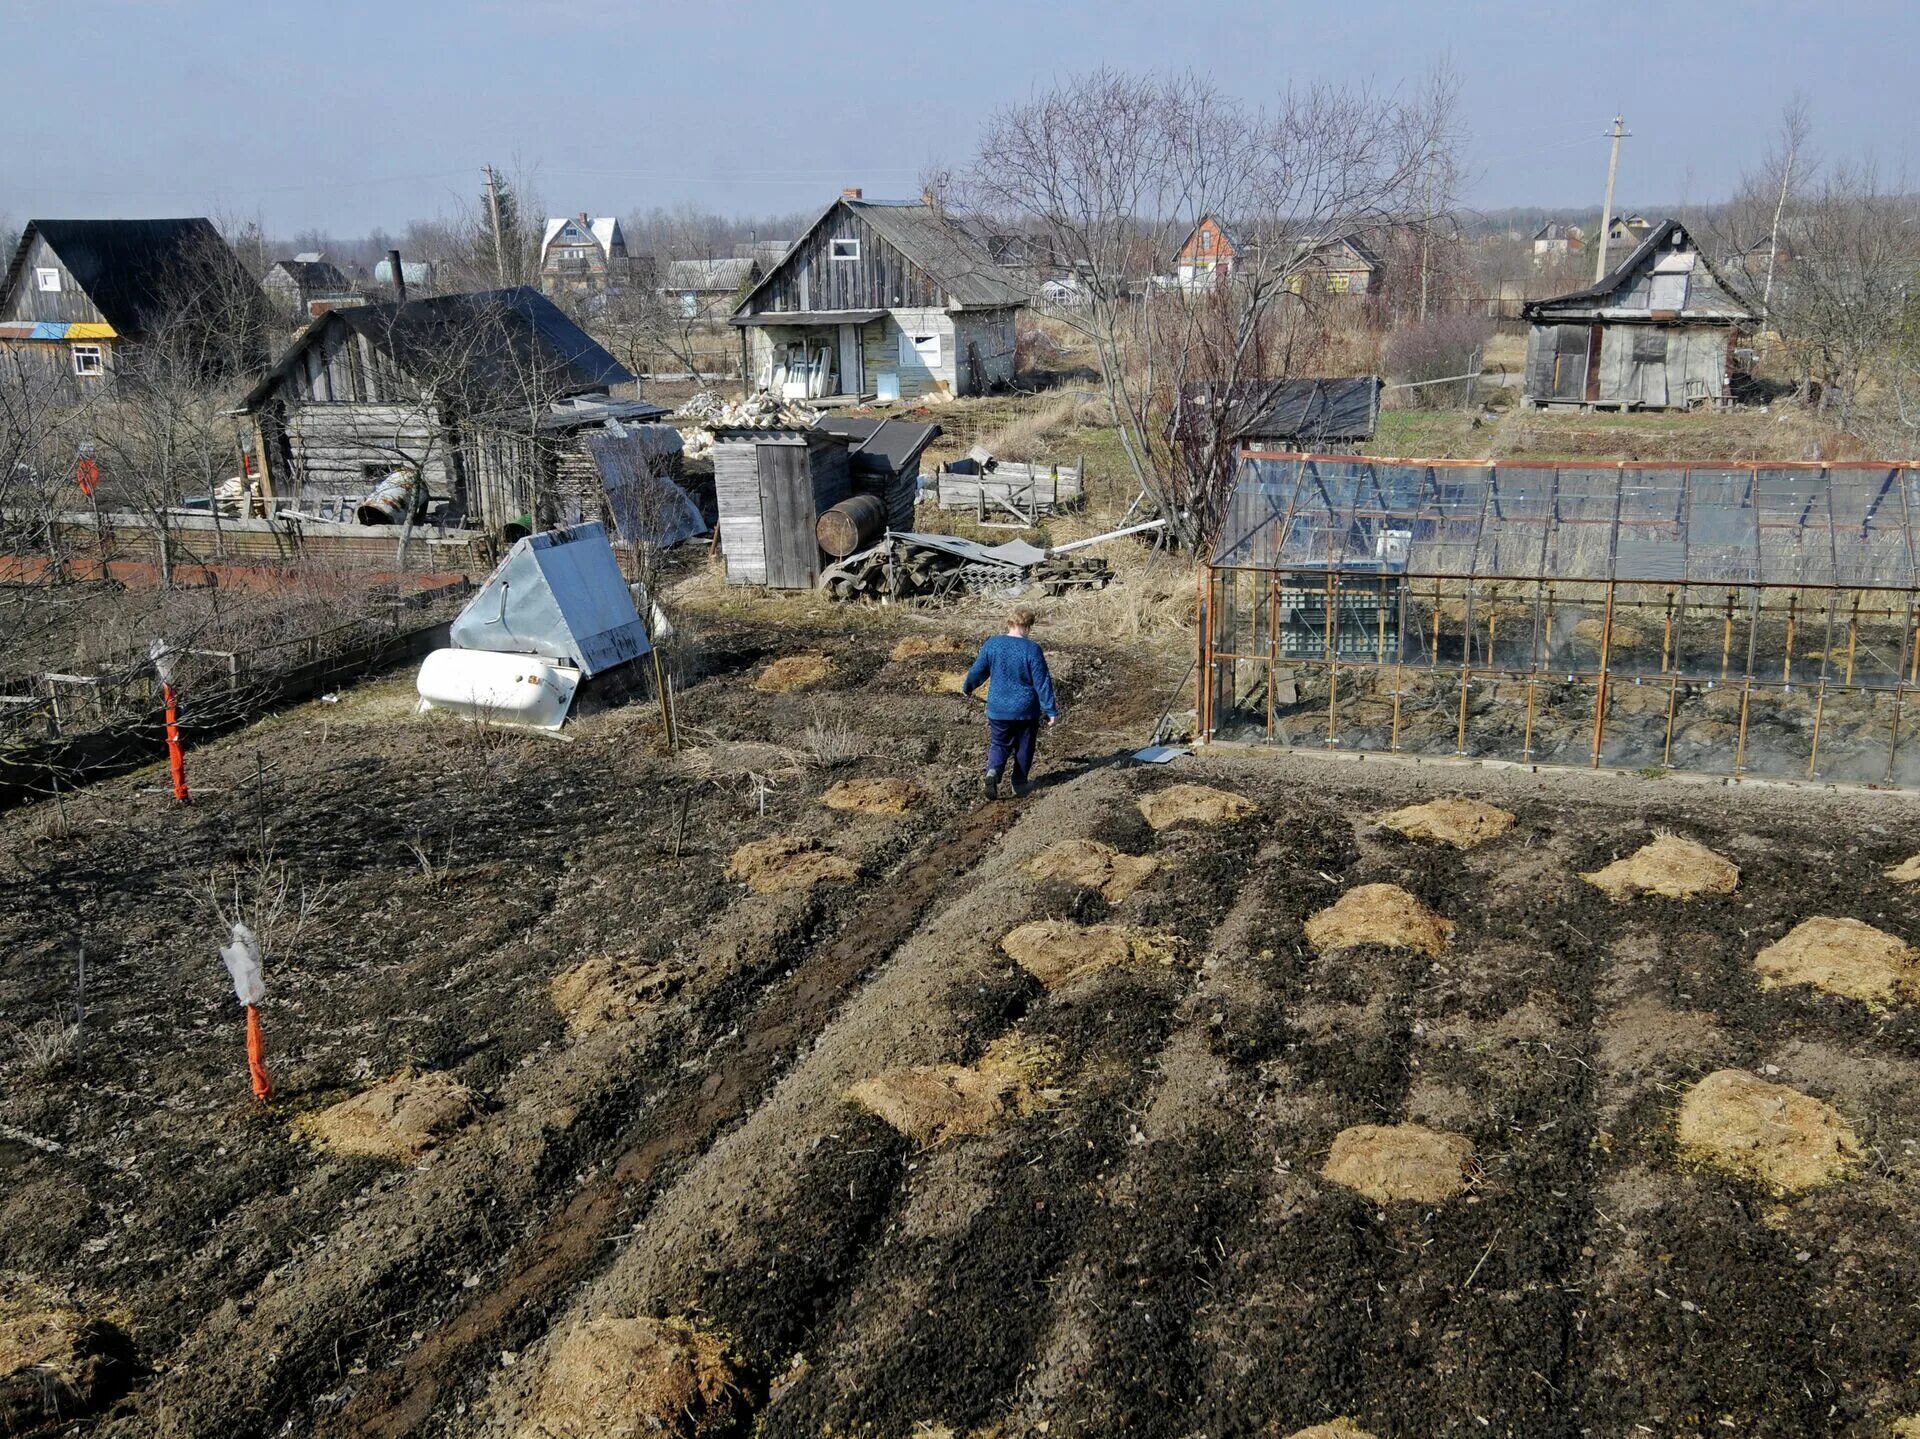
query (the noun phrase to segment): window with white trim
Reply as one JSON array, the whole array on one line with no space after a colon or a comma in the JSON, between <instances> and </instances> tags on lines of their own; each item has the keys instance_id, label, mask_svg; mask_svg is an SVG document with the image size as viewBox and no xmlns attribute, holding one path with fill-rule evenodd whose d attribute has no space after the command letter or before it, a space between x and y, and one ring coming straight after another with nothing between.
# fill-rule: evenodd
<instances>
[{"instance_id":1,"label":"window with white trim","mask_svg":"<svg viewBox=\"0 0 1920 1439\"><path fill-rule=\"evenodd\" d=\"M81 376L96 376L103 373L104 365L103 348L97 344L76 344L71 346L74 374Z\"/></svg>"},{"instance_id":2,"label":"window with white trim","mask_svg":"<svg viewBox=\"0 0 1920 1439\"><path fill-rule=\"evenodd\" d=\"M860 239L855 238L833 238L830 243L830 257L835 260L858 260L860 256Z\"/></svg>"},{"instance_id":3,"label":"window with white trim","mask_svg":"<svg viewBox=\"0 0 1920 1439\"><path fill-rule=\"evenodd\" d=\"M941 364L941 338L938 333L918 334L903 332L900 338L900 363L904 366L915 366L936 370Z\"/></svg>"},{"instance_id":4,"label":"window with white trim","mask_svg":"<svg viewBox=\"0 0 1920 1439\"><path fill-rule=\"evenodd\" d=\"M36 267L35 273L37 289L43 292L58 292L62 290L61 271L54 267Z\"/></svg>"}]
</instances>

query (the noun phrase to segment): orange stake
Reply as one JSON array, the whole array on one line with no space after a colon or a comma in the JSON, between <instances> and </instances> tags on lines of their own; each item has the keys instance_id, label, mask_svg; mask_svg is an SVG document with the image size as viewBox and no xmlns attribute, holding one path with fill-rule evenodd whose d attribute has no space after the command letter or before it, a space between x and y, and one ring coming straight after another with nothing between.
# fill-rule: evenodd
<instances>
[{"instance_id":1,"label":"orange stake","mask_svg":"<svg viewBox=\"0 0 1920 1439\"><path fill-rule=\"evenodd\" d=\"M258 1100L266 1100L272 1093L272 1079L266 1067L265 1045L258 1006L246 1005L247 1054L253 1095Z\"/></svg>"},{"instance_id":2,"label":"orange stake","mask_svg":"<svg viewBox=\"0 0 1920 1439\"><path fill-rule=\"evenodd\" d=\"M163 685L163 695L165 707L165 729L170 771L174 796L179 803L189 803L190 796L185 776L184 757L179 730L176 698L172 685Z\"/></svg>"}]
</instances>

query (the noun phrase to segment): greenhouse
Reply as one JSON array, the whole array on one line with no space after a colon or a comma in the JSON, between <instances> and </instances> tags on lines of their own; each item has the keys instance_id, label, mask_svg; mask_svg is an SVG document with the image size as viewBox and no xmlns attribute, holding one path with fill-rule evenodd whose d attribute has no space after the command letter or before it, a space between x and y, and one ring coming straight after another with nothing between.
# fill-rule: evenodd
<instances>
[{"instance_id":1,"label":"greenhouse","mask_svg":"<svg viewBox=\"0 0 1920 1439\"><path fill-rule=\"evenodd\" d=\"M1214 557L1202 577L1200 730L1206 738L1289 746L1900 785L1920 783L1920 741L1904 708L1920 684L1914 522L1920 515L1920 471L1901 463L1711 465L1504 463L1252 453L1243 458Z\"/></svg>"}]
</instances>

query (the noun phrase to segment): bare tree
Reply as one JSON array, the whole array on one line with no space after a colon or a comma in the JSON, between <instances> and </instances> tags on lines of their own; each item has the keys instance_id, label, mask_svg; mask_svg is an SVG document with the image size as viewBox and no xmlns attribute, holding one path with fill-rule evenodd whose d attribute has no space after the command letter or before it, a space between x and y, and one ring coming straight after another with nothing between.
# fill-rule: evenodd
<instances>
[{"instance_id":1,"label":"bare tree","mask_svg":"<svg viewBox=\"0 0 1920 1439\"><path fill-rule=\"evenodd\" d=\"M1101 69L990 116L961 190L973 211L1008 227L1032 229L1075 282L1074 304L1059 309L1058 319L1084 334L1095 350L1131 472L1183 542L1197 547L1211 535L1224 497L1219 457L1230 444L1236 409L1259 400L1246 389L1287 377L1290 356L1320 297L1306 279L1323 264L1327 247L1352 234L1429 210L1423 196L1442 192L1458 130L1451 83L1441 81L1405 98L1321 86L1283 94L1271 109L1249 109L1193 75L1138 76ZM1230 224L1235 252L1229 281L1186 292L1155 276L1202 217L1211 214ZM1183 418L1184 446L1170 445L1171 412L1197 385L1235 400Z\"/></svg>"}]
</instances>

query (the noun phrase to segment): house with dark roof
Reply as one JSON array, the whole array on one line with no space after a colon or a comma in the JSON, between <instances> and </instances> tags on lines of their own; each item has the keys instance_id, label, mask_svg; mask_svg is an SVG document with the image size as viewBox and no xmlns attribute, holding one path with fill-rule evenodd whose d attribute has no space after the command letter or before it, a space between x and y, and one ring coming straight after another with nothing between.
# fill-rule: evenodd
<instances>
[{"instance_id":1,"label":"house with dark roof","mask_svg":"<svg viewBox=\"0 0 1920 1439\"><path fill-rule=\"evenodd\" d=\"M1648 232L1629 257L1595 285L1524 305L1522 313L1529 326L1524 395L1529 406L1571 405L1588 408L1663 409L1730 404L1738 336L1757 317L1748 304L1718 272L1683 225L1670 218Z\"/></svg>"},{"instance_id":2,"label":"house with dark roof","mask_svg":"<svg viewBox=\"0 0 1920 1439\"><path fill-rule=\"evenodd\" d=\"M982 393L1014 376L1015 316L1028 297L1016 274L996 264L983 241L959 219L932 203L888 204L866 201L859 189L849 189L826 209L742 301L729 321L742 331L743 361L762 385L783 397L844 404L864 395L894 398Z\"/></svg>"},{"instance_id":3,"label":"house with dark roof","mask_svg":"<svg viewBox=\"0 0 1920 1439\"><path fill-rule=\"evenodd\" d=\"M248 330L249 311L260 303L260 290L211 222L203 218L139 220L32 220L22 233L0 287L0 350L31 356L88 382L110 374L116 356L157 336L174 322Z\"/></svg>"},{"instance_id":4,"label":"house with dark roof","mask_svg":"<svg viewBox=\"0 0 1920 1439\"><path fill-rule=\"evenodd\" d=\"M346 275L319 252L309 252L275 262L260 282L262 289L279 310L305 318L311 317L311 307L318 301L342 302L354 300L354 291Z\"/></svg>"},{"instance_id":5,"label":"house with dark roof","mask_svg":"<svg viewBox=\"0 0 1920 1439\"><path fill-rule=\"evenodd\" d=\"M330 310L302 331L240 405L253 424L254 471L274 507L330 515L347 510L396 473L437 504L443 520L511 537L548 527L575 512L562 482L586 433L646 423L667 413L660 407L611 395L635 377L543 296L528 287Z\"/></svg>"},{"instance_id":6,"label":"house with dark roof","mask_svg":"<svg viewBox=\"0 0 1920 1439\"><path fill-rule=\"evenodd\" d=\"M1179 287L1190 290L1209 290L1230 280L1234 270L1243 258L1241 248L1223 222L1211 213L1200 218L1176 252L1174 270Z\"/></svg>"}]
</instances>

